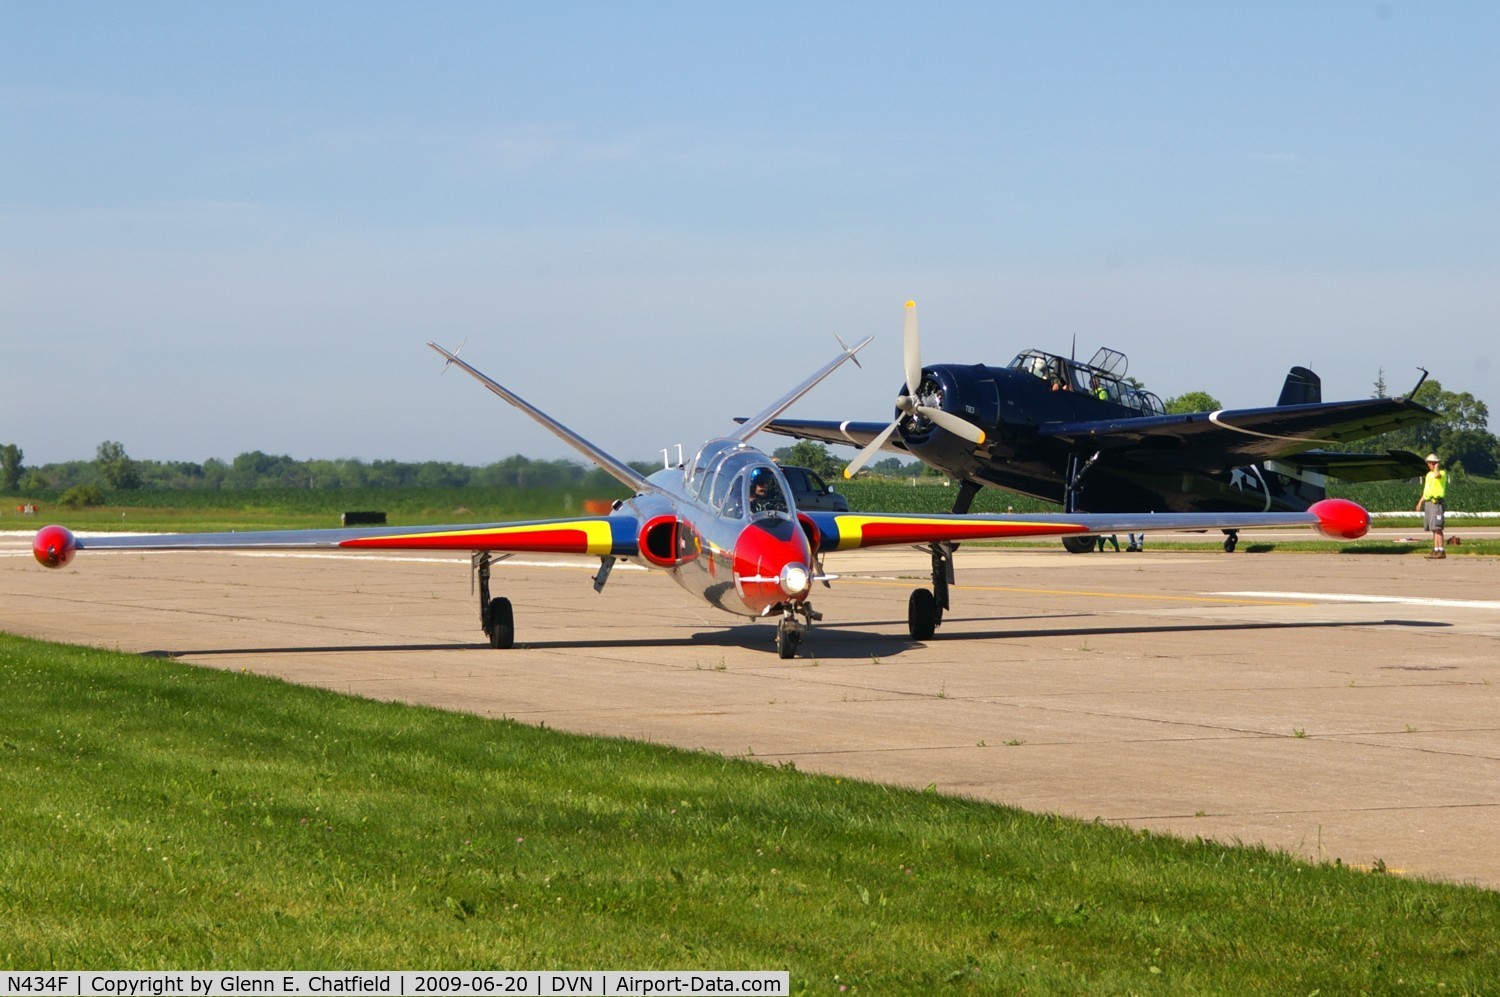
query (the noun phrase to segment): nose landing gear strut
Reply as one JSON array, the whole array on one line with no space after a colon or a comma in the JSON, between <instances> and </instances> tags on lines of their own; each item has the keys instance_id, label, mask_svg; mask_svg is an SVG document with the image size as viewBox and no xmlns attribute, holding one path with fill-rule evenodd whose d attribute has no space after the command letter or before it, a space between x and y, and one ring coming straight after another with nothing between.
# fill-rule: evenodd
<instances>
[{"instance_id":1,"label":"nose landing gear strut","mask_svg":"<svg viewBox=\"0 0 1500 997\"><path fill-rule=\"evenodd\" d=\"M778 623L776 642L779 658L788 659L795 657L802 640L810 630L813 622L822 619L822 614L814 610L808 602L781 605L782 616Z\"/></svg>"}]
</instances>

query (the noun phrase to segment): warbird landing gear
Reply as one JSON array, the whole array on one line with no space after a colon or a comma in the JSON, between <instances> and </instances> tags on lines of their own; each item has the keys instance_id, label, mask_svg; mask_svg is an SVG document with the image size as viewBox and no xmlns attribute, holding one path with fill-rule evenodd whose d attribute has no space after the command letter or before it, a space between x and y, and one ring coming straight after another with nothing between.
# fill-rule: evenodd
<instances>
[{"instance_id":1,"label":"warbird landing gear","mask_svg":"<svg viewBox=\"0 0 1500 997\"><path fill-rule=\"evenodd\" d=\"M474 555L472 561L478 584L482 630L489 638L492 648L507 649L513 647L515 630L513 608L509 599L504 597L491 598L489 589L490 565L495 558L488 552L482 552Z\"/></svg>"},{"instance_id":2,"label":"warbird landing gear","mask_svg":"<svg viewBox=\"0 0 1500 997\"><path fill-rule=\"evenodd\" d=\"M1066 513L1072 514L1077 512L1078 496L1082 489L1084 479L1087 473L1101 457L1102 452L1097 452L1084 461L1077 452L1070 454L1067 464L1066 479L1063 505ZM1091 553L1095 550L1096 536L1062 536L1061 542L1066 551L1073 554Z\"/></svg>"},{"instance_id":3,"label":"warbird landing gear","mask_svg":"<svg viewBox=\"0 0 1500 997\"><path fill-rule=\"evenodd\" d=\"M1232 553L1236 548L1238 541L1238 531L1233 529L1224 530L1226 538L1223 543L1223 548L1226 553Z\"/></svg>"}]
</instances>

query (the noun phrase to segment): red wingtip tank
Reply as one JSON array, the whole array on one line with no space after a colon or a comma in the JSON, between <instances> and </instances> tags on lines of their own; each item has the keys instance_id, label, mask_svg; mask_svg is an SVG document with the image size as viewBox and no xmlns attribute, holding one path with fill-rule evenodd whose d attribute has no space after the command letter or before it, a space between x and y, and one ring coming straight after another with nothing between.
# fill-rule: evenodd
<instances>
[{"instance_id":1,"label":"red wingtip tank","mask_svg":"<svg viewBox=\"0 0 1500 997\"><path fill-rule=\"evenodd\" d=\"M76 539L69 529L56 525L50 525L38 531L34 540L33 549L34 555L39 563L48 568L61 568L71 561L77 549Z\"/></svg>"},{"instance_id":2,"label":"red wingtip tank","mask_svg":"<svg viewBox=\"0 0 1500 997\"><path fill-rule=\"evenodd\" d=\"M1370 515L1361 505L1345 499L1325 499L1312 505L1308 510L1319 519L1316 527L1320 533L1330 538L1352 540L1364 537L1370 527Z\"/></svg>"}]
</instances>

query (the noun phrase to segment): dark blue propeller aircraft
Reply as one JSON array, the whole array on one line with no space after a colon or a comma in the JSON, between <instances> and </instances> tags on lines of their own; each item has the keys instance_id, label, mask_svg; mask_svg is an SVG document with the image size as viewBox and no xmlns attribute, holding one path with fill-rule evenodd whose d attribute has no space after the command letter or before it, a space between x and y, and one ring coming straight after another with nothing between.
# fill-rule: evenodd
<instances>
[{"instance_id":1,"label":"dark blue propeller aircraft","mask_svg":"<svg viewBox=\"0 0 1500 997\"><path fill-rule=\"evenodd\" d=\"M1275 406L1168 415L1158 397L1126 380L1126 357L1103 348L1087 363L1037 350L1022 351L1007 366L922 364L915 302L907 302L903 349L906 378L890 423L775 419L765 430L797 438L862 448L844 472L850 478L881 450L912 455L960 483L952 512L966 513L981 487L991 486L1059 503L1067 513L1303 511L1325 497L1326 476L1358 481L1421 476L1425 469L1422 458L1408 452L1346 453L1321 448L1367 438L1437 416L1408 397L1322 402L1320 378L1305 367L1292 367ZM933 547L933 580L941 606L952 578L951 544ZM1063 537L1066 549L1079 553L1093 549L1093 537ZM1225 551L1235 550L1238 531L1226 529Z\"/></svg>"}]
</instances>

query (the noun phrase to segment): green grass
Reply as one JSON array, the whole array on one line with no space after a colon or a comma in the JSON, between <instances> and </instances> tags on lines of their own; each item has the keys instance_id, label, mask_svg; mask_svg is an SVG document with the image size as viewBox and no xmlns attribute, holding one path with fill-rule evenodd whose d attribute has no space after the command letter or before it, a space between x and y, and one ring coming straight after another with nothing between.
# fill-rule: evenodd
<instances>
[{"instance_id":1,"label":"green grass","mask_svg":"<svg viewBox=\"0 0 1500 997\"><path fill-rule=\"evenodd\" d=\"M1040 992L1485 992L1500 978L1500 893L1299 862L1273 852L1171 838L631 742L582 738L508 722L359 700L248 675L0 636L0 968L142 969L483 968L788 969L799 993Z\"/></svg>"},{"instance_id":2,"label":"green grass","mask_svg":"<svg viewBox=\"0 0 1500 997\"><path fill-rule=\"evenodd\" d=\"M53 522L84 530L199 531L315 528L337 526L344 511L385 511L392 525L424 525L583 515L582 502L587 499L615 499L629 494L620 486L599 494L564 488L408 488L380 489L259 489L236 491L142 490L109 492L109 505L76 509L58 506L48 499L21 499L10 506L33 500L41 508L38 515L25 520L7 514L0 522L0 528L25 528Z\"/></svg>"}]
</instances>

